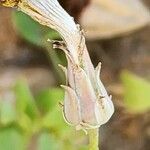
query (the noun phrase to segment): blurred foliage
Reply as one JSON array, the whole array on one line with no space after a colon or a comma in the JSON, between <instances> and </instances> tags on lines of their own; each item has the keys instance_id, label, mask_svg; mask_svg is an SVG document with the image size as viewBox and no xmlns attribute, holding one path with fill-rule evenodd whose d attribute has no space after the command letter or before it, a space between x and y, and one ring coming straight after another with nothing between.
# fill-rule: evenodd
<instances>
[{"instance_id":1,"label":"blurred foliage","mask_svg":"<svg viewBox=\"0 0 150 150\"><path fill-rule=\"evenodd\" d=\"M61 149L61 145L59 141L52 136L51 136L47 133L43 133L39 136L38 141L37 150L56 150ZM56 145L56 140L57 142L57 143Z\"/></svg>"},{"instance_id":2,"label":"blurred foliage","mask_svg":"<svg viewBox=\"0 0 150 150\"><path fill-rule=\"evenodd\" d=\"M0 110L0 150L15 150L23 150L28 149L30 144L38 150L64 150L69 149L73 150L82 148L84 142L86 141L84 132L77 132L66 124L63 118L62 113L62 109L60 105L59 107L59 102L63 99L64 93L62 89L56 88L50 89L46 89L38 93L37 95L33 96L26 82L27 81L23 79L19 79L16 83L10 92L11 93L7 93L6 100L5 98L0 100L1 105ZM32 142L32 138L36 135L36 143Z\"/></svg>"},{"instance_id":3,"label":"blurred foliage","mask_svg":"<svg viewBox=\"0 0 150 150\"><path fill-rule=\"evenodd\" d=\"M0 115L0 119L2 124L5 125L11 123L9 122L13 122L17 120L17 116L16 109L12 101L8 99L5 99L5 101L1 102Z\"/></svg>"},{"instance_id":4,"label":"blurred foliage","mask_svg":"<svg viewBox=\"0 0 150 150\"><path fill-rule=\"evenodd\" d=\"M123 71L121 75L121 79L123 84L125 93L124 94L124 100L125 104L129 110L130 112L139 113L143 113L149 110L150 110L150 82L147 81L142 78L139 77L127 71Z\"/></svg>"},{"instance_id":5,"label":"blurred foliage","mask_svg":"<svg viewBox=\"0 0 150 150\"><path fill-rule=\"evenodd\" d=\"M19 130L17 128L13 127L8 127L6 128L0 129L0 149L3 150L21 150L25 149L25 143L24 145L25 140L23 136Z\"/></svg>"}]
</instances>

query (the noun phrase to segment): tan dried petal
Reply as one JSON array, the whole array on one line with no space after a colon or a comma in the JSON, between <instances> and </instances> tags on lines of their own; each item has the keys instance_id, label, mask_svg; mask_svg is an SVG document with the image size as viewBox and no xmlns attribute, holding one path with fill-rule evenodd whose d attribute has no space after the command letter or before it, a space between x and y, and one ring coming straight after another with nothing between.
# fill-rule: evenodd
<instances>
[{"instance_id":1,"label":"tan dried petal","mask_svg":"<svg viewBox=\"0 0 150 150\"><path fill-rule=\"evenodd\" d=\"M74 90L67 86L62 85L61 87L65 89L66 93L65 91L64 107L63 112L64 110L64 115L65 119L69 124L73 124L75 126L80 124L81 120L81 116L80 111L81 113L79 100Z\"/></svg>"}]
</instances>

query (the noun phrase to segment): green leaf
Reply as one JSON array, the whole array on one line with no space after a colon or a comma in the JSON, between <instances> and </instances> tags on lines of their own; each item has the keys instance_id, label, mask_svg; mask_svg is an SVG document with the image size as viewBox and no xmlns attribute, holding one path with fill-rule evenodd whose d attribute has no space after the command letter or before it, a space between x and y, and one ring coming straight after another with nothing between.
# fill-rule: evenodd
<instances>
[{"instance_id":1,"label":"green leaf","mask_svg":"<svg viewBox=\"0 0 150 150\"><path fill-rule=\"evenodd\" d=\"M80 146L82 147L78 149L80 150L89 150L89 147L87 146Z\"/></svg>"},{"instance_id":2,"label":"green leaf","mask_svg":"<svg viewBox=\"0 0 150 150\"><path fill-rule=\"evenodd\" d=\"M23 38L32 43L33 44L37 45L38 46L42 46L42 47L44 46L46 41L47 41L47 38L53 39L59 37L59 34L55 31L45 26L40 25L39 23L35 21L31 18L25 14L21 12L14 12L12 16L13 21L16 28Z\"/></svg>"},{"instance_id":3,"label":"green leaf","mask_svg":"<svg viewBox=\"0 0 150 150\"><path fill-rule=\"evenodd\" d=\"M59 101L60 103L63 99L64 95L64 91L62 89L58 88L52 88L54 89L46 90L42 91L41 93L37 95L36 99L36 103L37 101L39 107L42 112L44 112L44 115L42 123L45 128L50 128L59 134L59 132L65 132L67 128L67 124L65 122L63 118L62 109L60 105L59 107Z\"/></svg>"},{"instance_id":4,"label":"green leaf","mask_svg":"<svg viewBox=\"0 0 150 150\"><path fill-rule=\"evenodd\" d=\"M126 105L129 110L129 111L137 113L141 113L146 111L150 109L150 83L147 81L129 72L125 71L121 74L121 79L123 84L124 90L124 101Z\"/></svg>"},{"instance_id":5,"label":"green leaf","mask_svg":"<svg viewBox=\"0 0 150 150\"><path fill-rule=\"evenodd\" d=\"M37 150L60 150L61 148L61 146L57 139L53 137L55 136L49 135L51 134L44 132L46 133L42 133L39 138L37 144L38 142L37 146Z\"/></svg>"},{"instance_id":6,"label":"green leaf","mask_svg":"<svg viewBox=\"0 0 150 150\"><path fill-rule=\"evenodd\" d=\"M32 119L34 119L38 114L38 109L37 109L35 101L31 93L26 81L23 79L17 81L15 86L14 89L15 94L16 98L16 105L17 109L20 114L20 115L24 113L25 113Z\"/></svg>"},{"instance_id":7,"label":"green leaf","mask_svg":"<svg viewBox=\"0 0 150 150\"><path fill-rule=\"evenodd\" d=\"M17 119L17 115L15 103L15 99L11 99L10 97L10 100L8 96L8 99L3 99L5 100L1 101L0 118L0 122L4 125L6 125L16 121Z\"/></svg>"},{"instance_id":8,"label":"green leaf","mask_svg":"<svg viewBox=\"0 0 150 150\"><path fill-rule=\"evenodd\" d=\"M64 94L63 90L59 88L54 88L50 89L47 89L40 92L36 97L36 101L39 108L42 112L46 113L54 108L55 108L56 104L58 107L59 102L61 102L63 100Z\"/></svg>"},{"instance_id":9,"label":"green leaf","mask_svg":"<svg viewBox=\"0 0 150 150\"><path fill-rule=\"evenodd\" d=\"M25 150L25 145L24 141L25 142L23 137L19 131L17 129L13 128L4 128L6 129L1 129L0 132L0 150Z\"/></svg>"},{"instance_id":10,"label":"green leaf","mask_svg":"<svg viewBox=\"0 0 150 150\"><path fill-rule=\"evenodd\" d=\"M31 134L32 131L34 127L34 123L33 125L34 121L33 123L32 121L29 117L29 116L25 114L21 114L21 115L17 122L17 126L18 124L20 128L21 127L22 130L27 134Z\"/></svg>"},{"instance_id":11,"label":"green leaf","mask_svg":"<svg viewBox=\"0 0 150 150\"><path fill-rule=\"evenodd\" d=\"M69 126L65 123L62 112L61 108L58 106L54 106L54 108L45 115L45 118L44 116L42 123L43 121L43 126L47 128L49 128L55 132L56 133L60 135L62 135L64 131L66 135L67 130L68 132L69 130Z\"/></svg>"}]
</instances>

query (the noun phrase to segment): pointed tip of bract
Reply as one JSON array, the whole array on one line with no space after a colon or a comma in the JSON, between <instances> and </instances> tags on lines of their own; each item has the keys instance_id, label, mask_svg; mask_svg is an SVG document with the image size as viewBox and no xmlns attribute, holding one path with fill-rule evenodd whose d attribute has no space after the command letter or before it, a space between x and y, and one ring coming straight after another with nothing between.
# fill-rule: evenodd
<instances>
[{"instance_id":1,"label":"pointed tip of bract","mask_svg":"<svg viewBox=\"0 0 150 150\"><path fill-rule=\"evenodd\" d=\"M110 100L112 100L112 95L109 96Z\"/></svg>"},{"instance_id":2,"label":"pointed tip of bract","mask_svg":"<svg viewBox=\"0 0 150 150\"><path fill-rule=\"evenodd\" d=\"M64 89L66 92L71 93L73 92L75 95L75 91L70 87L66 85L60 85L60 87Z\"/></svg>"},{"instance_id":3,"label":"pointed tip of bract","mask_svg":"<svg viewBox=\"0 0 150 150\"><path fill-rule=\"evenodd\" d=\"M60 85L60 87L69 92L71 91L69 90L74 90L68 86L64 85Z\"/></svg>"},{"instance_id":4,"label":"pointed tip of bract","mask_svg":"<svg viewBox=\"0 0 150 150\"><path fill-rule=\"evenodd\" d=\"M96 71L100 72L102 64L100 61L95 69Z\"/></svg>"},{"instance_id":5,"label":"pointed tip of bract","mask_svg":"<svg viewBox=\"0 0 150 150\"><path fill-rule=\"evenodd\" d=\"M67 72L67 68L60 64L58 64L58 66L65 74L66 76Z\"/></svg>"}]
</instances>

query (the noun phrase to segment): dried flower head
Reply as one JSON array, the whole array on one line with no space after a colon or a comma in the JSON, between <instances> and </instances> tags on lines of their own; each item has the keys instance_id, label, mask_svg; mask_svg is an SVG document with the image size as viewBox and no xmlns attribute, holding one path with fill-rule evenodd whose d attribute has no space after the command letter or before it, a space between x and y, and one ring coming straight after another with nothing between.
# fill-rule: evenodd
<instances>
[{"instance_id":1,"label":"dried flower head","mask_svg":"<svg viewBox=\"0 0 150 150\"><path fill-rule=\"evenodd\" d=\"M65 95L63 111L65 119L68 123L76 127L76 129L90 129L97 128L108 121L111 117L114 111L114 107L111 98L112 97L107 94L106 90L99 77L101 66L101 62L95 69L92 63L87 50L84 37L83 32L80 28L80 26L75 24L74 19L68 15L68 14L59 4L57 0L20 0L17 4L18 9L24 12L40 23L44 25L48 26L58 31L62 37L65 43L57 41L53 43L54 48L58 48L63 50L65 52L68 63L67 67L61 67L66 75L66 85L61 85L65 90ZM13 2L9 6L15 6L14 1L8 0L6 4L8 6L9 2Z\"/></svg>"}]
</instances>

